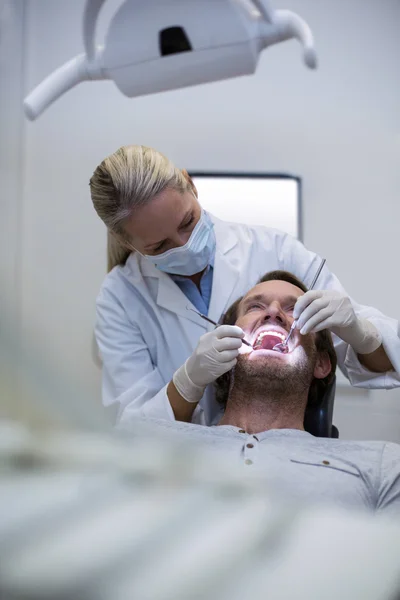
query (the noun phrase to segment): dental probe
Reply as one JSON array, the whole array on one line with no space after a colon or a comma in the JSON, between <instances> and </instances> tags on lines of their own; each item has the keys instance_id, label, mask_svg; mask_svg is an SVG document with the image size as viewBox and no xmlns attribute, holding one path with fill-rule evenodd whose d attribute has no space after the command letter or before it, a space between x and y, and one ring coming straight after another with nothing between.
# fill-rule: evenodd
<instances>
[{"instance_id":1,"label":"dental probe","mask_svg":"<svg viewBox=\"0 0 400 600\"><path fill-rule=\"evenodd\" d=\"M292 324L288 334L284 342L276 344L273 348L273 350L280 351L284 353L287 352L287 348L288 342L297 324L296 319ZM311 284L308 291L312 290L327 259L322 259L321 263Z\"/></svg>"},{"instance_id":2,"label":"dental probe","mask_svg":"<svg viewBox=\"0 0 400 600\"><path fill-rule=\"evenodd\" d=\"M187 306L187 310L190 310L195 313L203 319L217 327L221 325L217 323L201 313ZM248 341L242 338L242 343L250 347L253 347Z\"/></svg>"}]
</instances>

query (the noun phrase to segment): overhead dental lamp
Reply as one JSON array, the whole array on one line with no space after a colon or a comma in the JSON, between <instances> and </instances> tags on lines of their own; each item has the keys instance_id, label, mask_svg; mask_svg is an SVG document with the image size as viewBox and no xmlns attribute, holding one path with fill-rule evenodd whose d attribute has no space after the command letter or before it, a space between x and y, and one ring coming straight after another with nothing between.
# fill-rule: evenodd
<instances>
[{"instance_id":1,"label":"overhead dental lamp","mask_svg":"<svg viewBox=\"0 0 400 600\"><path fill-rule=\"evenodd\" d=\"M52 73L29 94L24 102L25 113L29 119L34 120L51 104L71 88L81 82L91 80L113 80L120 91L127 97L136 97L255 73L260 52L266 47L296 37L302 44L305 64L310 68L316 68L316 56L312 34L307 24L296 14L287 10L272 10L268 0L126 0L118 9L111 21L106 36L104 46L95 46L96 25L99 13L105 0L87 0L83 18L83 36L85 52L75 57Z\"/></svg>"}]
</instances>

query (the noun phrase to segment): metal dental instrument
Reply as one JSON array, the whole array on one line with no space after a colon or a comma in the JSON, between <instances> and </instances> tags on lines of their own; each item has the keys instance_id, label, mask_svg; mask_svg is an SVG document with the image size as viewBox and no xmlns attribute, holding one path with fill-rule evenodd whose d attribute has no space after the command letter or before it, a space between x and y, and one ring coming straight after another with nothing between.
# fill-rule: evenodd
<instances>
[{"instance_id":1,"label":"metal dental instrument","mask_svg":"<svg viewBox=\"0 0 400 600\"><path fill-rule=\"evenodd\" d=\"M195 310L188 306L186 306L186 309L191 311L195 313L203 319L217 327L220 326L220 325L221 324L217 323L201 313ZM247 340L243 339L242 338L242 343L243 343L251 348L252 346Z\"/></svg>"},{"instance_id":2,"label":"metal dental instrument","mask_svg":"<svg viewBox=\"0 0 400 600\"><path fill-rule=\"evenodd\" d=\"M297 321L293 321L292 325L286 338L283 342L276 344L273 348L273 350L278 351L285 353L288 351L288 342L296 326ZM311 284L308 291L312 290L317 280L326 261L326 259L322 259L321 263Z\"/></svg>"}]
</instances>

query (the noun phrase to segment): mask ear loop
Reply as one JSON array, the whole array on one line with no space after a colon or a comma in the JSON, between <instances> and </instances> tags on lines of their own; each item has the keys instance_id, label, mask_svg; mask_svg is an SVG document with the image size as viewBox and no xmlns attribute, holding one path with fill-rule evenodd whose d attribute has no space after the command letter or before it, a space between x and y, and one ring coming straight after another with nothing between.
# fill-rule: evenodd
<instances>
[{"instance_id":1,"label":"mask ear loop","mask_svg":"<svg viewBox=\"0 0 400 600\"><path fill-rule=\"evenodd\" d=\"M141 253L138 249L137 249L129 242L125 242L125 247L131 252L139 254L141 257L146 258L146 255Z\"/></svg>"},{"instance_id":2,"label":"mask ear loop","mask_svg":"<svg viewBox=\"0 0 400 600\"><path fill-rule=\"evenodd\" d=\"M136 252L142 255L143 256L132 244L125 239L114 233L110 231L111 235L113 235L114 239L129 252Z\"/></svg>"}]
</instances>

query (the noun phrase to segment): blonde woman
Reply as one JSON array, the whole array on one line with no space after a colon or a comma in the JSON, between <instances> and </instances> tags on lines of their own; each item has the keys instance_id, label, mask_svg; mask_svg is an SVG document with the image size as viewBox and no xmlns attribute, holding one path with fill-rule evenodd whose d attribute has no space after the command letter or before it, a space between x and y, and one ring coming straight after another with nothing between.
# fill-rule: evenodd
<instances>
[{"instance_id":1,"label":"blonde woman","mask_svg":"<svg viewBox=\"0 0 400 600\"><path fill-rule=\"evenodd\" d=\"M239 327L225 325L215 329L187 307L193 308L218 323L228 306L251 288L265 272L279 269L291 272L307 285L318 267L321 259L288 234L264 227L254 227L221 221L203 210L191 178L160 152L144 146L124 146L104 160L96 169L90 181L90 191L95 210L108 229L108 272L97 300L96 337L103 363L103 402L106 406L118 405L118 421L125 422L133 416L148 416L212 424L218 421L220 409L215 399L212 383L235 365L244 334ZM383 315L375 309L359 305L349 298L337 279L325 266L318 280L318 289L306 293L291 309L299 330L304 334L327 328L333 332L339 366L353 385L364 387L400 387L400 340L398 336L398 322ZM261 311L263 322L272 327L280 322L280 312L265 308Z\"/></svg>"}]
</instances>

